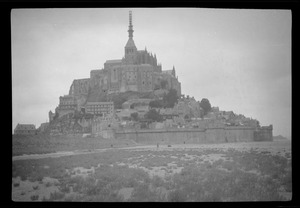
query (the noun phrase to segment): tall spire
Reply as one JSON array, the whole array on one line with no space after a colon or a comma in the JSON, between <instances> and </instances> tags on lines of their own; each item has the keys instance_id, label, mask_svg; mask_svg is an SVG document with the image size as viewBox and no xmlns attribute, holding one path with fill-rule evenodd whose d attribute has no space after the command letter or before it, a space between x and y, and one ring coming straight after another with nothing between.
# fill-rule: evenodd
<instances>
[{"instance_id":1,"label":"tall spire","mask_svg":"<svg viewBox=\"0 0 300 208\"><path fill-rule=\"evenodd\" d=\"M132 22L132 11L129 11L129 27L128 31L129 35L129 38L133 38L133 31L134 33Z\"/></svg>"}]
</instances>

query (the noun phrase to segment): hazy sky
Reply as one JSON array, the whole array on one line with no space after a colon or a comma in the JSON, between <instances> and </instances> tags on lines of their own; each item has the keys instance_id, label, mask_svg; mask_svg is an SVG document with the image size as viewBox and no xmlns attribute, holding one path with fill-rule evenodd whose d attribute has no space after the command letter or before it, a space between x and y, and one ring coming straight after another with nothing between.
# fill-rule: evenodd
<instances>
[{"instance_id":1,"label":"hazy sky","mask_svg":"<svg viewBox=\"0 0 300 208\"><path fill-rule=\"evenodd\" d=\"M156 55L164 70L168 70L175 66L176 72L182 85L182 94L193 96L198 100L208 98L212 106L217 106L222 110L230 111L257 119L263 125L273 124L273 135L291 136L291 10L198 9L129 9L18 9L12 10L11 17L12 69L13 128L19 123L31 123L39 127L40 123L48 121L48 112L55 109L59 102L59 96L67 94L73 79L88 78L90 70L103 68L104 61L112 59L121 59L124 55L124 47L128 39L128 11L132 10L133 18L134 40L138 50L146 49Z\"/></svg>"}]
</instances>

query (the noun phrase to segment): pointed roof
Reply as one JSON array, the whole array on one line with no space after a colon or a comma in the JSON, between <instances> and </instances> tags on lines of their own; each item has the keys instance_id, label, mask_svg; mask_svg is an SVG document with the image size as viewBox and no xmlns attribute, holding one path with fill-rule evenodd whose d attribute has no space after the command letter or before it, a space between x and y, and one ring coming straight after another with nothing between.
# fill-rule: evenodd
<instances>
[{"instance_id":1,"label":"pointed roof","mask_svg":"<svg viewBox=\"0 0 300 208\"><path fill-rule=\"evenodd\" d=\"M35 128L36 130L35 125L31 124L19 124L19 122L15 128L15 130L35 130Z\"/></svg>"},{"instance_id":2,"label":"pointed roof","mask_svg":"<svg viewBox=\"0 0 300 208\"><path fill-rule=\"evenodd\" d=\"M136 48L135 44L132 38L129 38L125 46L125 48L133 48L131 47Z\"/></svg>"},{"instance_id":3,"label":"pointed roof","mask_svg":"<svg viewBox=\"0 0 300 208\"><path fill-rule=\"evenodd\" d=\"M129 38L133 38L133 31L134 33L132 22L132 13L133 12L129 11L129 27L128 31L129 35Z\"/></svg>"},{"instance_id":4,"label":"pointed roof","mask_svg":"<svg viewBox=\"0 0 300 208\"><path fill-rule=\"evenodd\" d=\"M128 30L129 38L125 46L125 48L135 48L136 50L135 42L134 44L133 37L133 31L134 33L132 22L132 13L133 12L129 11L129 28Z\"/></svg>"}]
</instances>

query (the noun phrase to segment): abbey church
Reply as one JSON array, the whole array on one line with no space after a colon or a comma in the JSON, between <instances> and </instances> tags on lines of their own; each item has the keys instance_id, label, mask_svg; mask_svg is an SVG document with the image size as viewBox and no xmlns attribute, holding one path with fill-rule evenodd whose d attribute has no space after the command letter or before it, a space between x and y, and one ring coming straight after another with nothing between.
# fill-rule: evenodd
<instances>
[{"instance_id":1,"label":"abbey church","mask_svg":"<svg viewBox=\"0 0 300 208\"><path fill-rule=\"evenodd\" d=\"M180 84L176 76L174 68L168 71L162 71L161 65L157 64L157 60L156 55L153 55L147 52L147 50L137 50L133 38L133 29L131 11L129 17L129 28L128 30L129 38L125 46L124 51L125 53L124 58L115 60L107 60L104 64L104 69L98 70L92 70L90 74L91 85L99 84L103 89L103 90L107 89L108 93L119 92L133 91L144 92L153 91L156 85L158 86L161 80L164 79L168 81L169 88L174 88L180 95Z\"/></svg>"},{"instance_id":2,"label":"abbey church","mask_svg":"<svg viewBox=\"0 0 300 208\"><path fill-rule=\"evenodd\" d=\"M180 97L181 93L181 85L176 74L174 65L172 69L163 71L161 64L158 64L156 55L148 52L147 49L143 50L138 50L133 39L133 33L132 14L130 10L129 15L129 25L128 34L129 38L124 49L124 56L122 59L112 60L107 60L104 64L104 68L90 71L90 78L80 79L74 80L69 91L69 95L61 96L60 99L60 103L56 111L58 111L61 115L75 110L79 110L86 105L90 96L91 92L96 90L99 93L103 93L107 94L127 92L151 92L160 88L163 80L166 84L166 89L175 89ZM99 102L102 100L96 100Z\"/></svg>"}]
</instances>

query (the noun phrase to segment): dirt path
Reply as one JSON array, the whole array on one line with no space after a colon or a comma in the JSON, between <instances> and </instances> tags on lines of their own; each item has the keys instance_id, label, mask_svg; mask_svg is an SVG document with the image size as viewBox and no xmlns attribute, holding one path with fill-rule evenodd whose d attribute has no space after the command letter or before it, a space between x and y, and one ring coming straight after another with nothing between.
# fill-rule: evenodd
<instances>
[{"instance_id":1,"label":"dirt path","mask_svg":"<svg viewBox=\"0 0 300 208\"><path fill-rule=\"evenodd\" d=\"M68 151L52 153L42 154L23 155L19 156L13 156L12 159L13 161L17 160L36 159L51 158L55 158L65 156L73 155L90 154L102 152L119 149L122 150L153 150L158 151L165 150L186 149L184 150L195 149L210 148L217 149L224 149L233 148L239 151L247 151L251 149L262 151L268 151L275 154L282 152L291 152L291 141L274 141L272 142L249 142L231 143L209 144L172 144L171 148L166 145L161 145L157 148L156 144L152 145L145 145L126 147L117 147L100 149L88 150L82 150Z\"/></svg>"}]
</instances>

